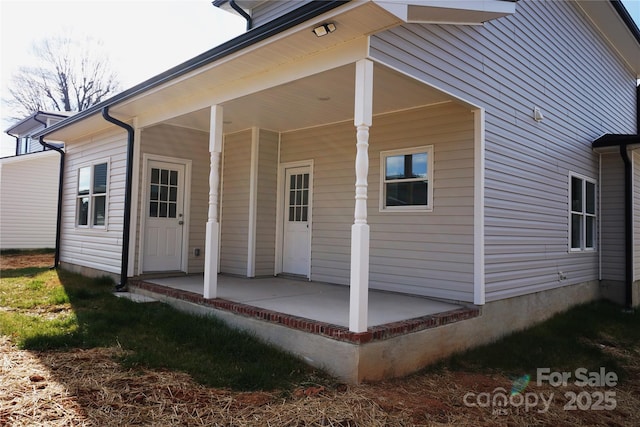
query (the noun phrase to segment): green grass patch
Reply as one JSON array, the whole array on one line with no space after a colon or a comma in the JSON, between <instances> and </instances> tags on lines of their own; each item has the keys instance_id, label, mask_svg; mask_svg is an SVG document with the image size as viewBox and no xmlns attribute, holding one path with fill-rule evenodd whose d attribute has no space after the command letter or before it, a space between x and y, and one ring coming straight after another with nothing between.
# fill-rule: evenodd
<instances>
[{"instance_id":1,"label":"green grass patch","mask_svg":"<svg viewBox=\"0 0 640 427\"><path fill-rule=\"evenodd\" d=\"M640 347L640 312L627 313L621 307L606 301L598 301L573 308L548 320L526 330L509 335L494 343L476 348L454 356L436 365L431 369L441 369L473 371L498 371L515 377L527 374L536 377L537 368L549 368L553 371L573 372L578 368L586 368L591 372L603 367L608 371L615 371L622 381L627 375L624 365L620 359L605 350L609 347L631 349Z\"/></svg>"},{"instance_id":2,"label":"green grass patch","mask_svg":"<svg viewBox=\"0 0 640 427\"><path fill-rule=\"evenodd\" d=\"M107 278L91 279L65 271L54 271L46 269L3 270L0 282L0 334L9 335L21 348L45 351L58 349L120 346L127 351L121 362L128 367L147 367L185 371L202 384L239 390L256 390L289 389L300 382L327 381L327 377L286 352L260 342L250 334L231 329L214 318L193 316L176 310L162 303L136 303L113 295L113 282Z\"/></svg>"}]
</instances>

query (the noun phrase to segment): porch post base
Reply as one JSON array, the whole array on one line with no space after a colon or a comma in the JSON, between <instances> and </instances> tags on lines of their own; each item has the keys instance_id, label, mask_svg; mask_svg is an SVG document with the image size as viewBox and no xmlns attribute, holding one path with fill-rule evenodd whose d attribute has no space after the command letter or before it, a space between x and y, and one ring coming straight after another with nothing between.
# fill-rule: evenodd
<instances>
[{"instance_id":1,"label":"porch post base","mask_svg":"<svg viewBox=\"0 0 640 427\"><path fill-rule=\"evenodd\" d=\"M351 259L350 282L350 294L349 327L350 331L358 333L367 332L368 320L368 298L369 276L369 251L370 229L368 224L357 223L352 225L351 236Z\"/></svg>"},{"instance_id":2,"label":"porch post base","mask_svg":"<svg viewBox=\"0 0 640 427\"><path fill-rule=\"evenodd\" d=\"M217 222L208 221L206 225L205 257L204 270L204 288L203 297L209 299L217 297L217 279L219 238L219 227Z\"/></svg>"}]
</instances>

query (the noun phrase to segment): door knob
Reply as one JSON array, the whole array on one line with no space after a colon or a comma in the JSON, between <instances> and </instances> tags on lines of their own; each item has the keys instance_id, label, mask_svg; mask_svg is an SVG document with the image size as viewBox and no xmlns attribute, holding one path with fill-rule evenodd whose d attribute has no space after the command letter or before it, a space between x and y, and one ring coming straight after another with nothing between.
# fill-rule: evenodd
<instances>
[{"instance_id":1,"label":"door knob","mask_svg":"<svg viewBox=\"0 0 640 427\"><path fill-rule=\"evenodd\" d=\"M185 222L181 220L177 223L180 225L183 225L184 223Z\"/></svg>"}]
</instances>

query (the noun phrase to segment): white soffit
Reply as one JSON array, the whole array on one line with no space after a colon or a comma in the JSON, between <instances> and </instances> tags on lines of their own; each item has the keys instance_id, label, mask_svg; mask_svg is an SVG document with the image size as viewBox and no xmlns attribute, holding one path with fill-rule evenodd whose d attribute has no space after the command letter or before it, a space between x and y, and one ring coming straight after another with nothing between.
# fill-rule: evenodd
<instances>
[{"instance_id":1,"label":"white soffit","mask_svg":"<svg viewBox=\"0 0 640 427\"><path fill-rule=\"evenodd\" d=\"M378 5L407 23L428 23L470 25L480 25L485 22L515 13L517 3L503 0L373 0Z\"/></svg>"},{"instance_id":2,"label":"white soffit","mask_svg":"<svg viewBox=\"0 0 640 427\"><path fill-rule=\"evenodd\" d=\"M577 0L577 3L588 16L597 28L604 36L635 73L637 78L640 78L640 44L609 1Z\"/></svg>"}]
</instances>

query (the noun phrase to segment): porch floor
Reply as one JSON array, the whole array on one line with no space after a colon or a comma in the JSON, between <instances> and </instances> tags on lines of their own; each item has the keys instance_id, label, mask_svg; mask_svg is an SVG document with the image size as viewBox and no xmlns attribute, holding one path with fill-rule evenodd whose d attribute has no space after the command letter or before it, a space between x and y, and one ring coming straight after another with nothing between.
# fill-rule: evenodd
<instances>
[{"instance_id":1,"label":"porch floor","mask_svg":"<svg viewBox=\"0 0 640 427\"><path fill-rule=\"evenodd\" d=\"M223 275L218 275L218 299L229 301L276 312L345 327L349 327L349 288L345 286L299 280L290 278L276 277L250 279ZM399 322L441 313L445 313L462 309L462 306L423 297L373 290L369 290L369 327ZM144 279L145 283L188 292L202 297L204 286L204 275L190 275L180 277Z\"/></svg>"}]
</instances>

